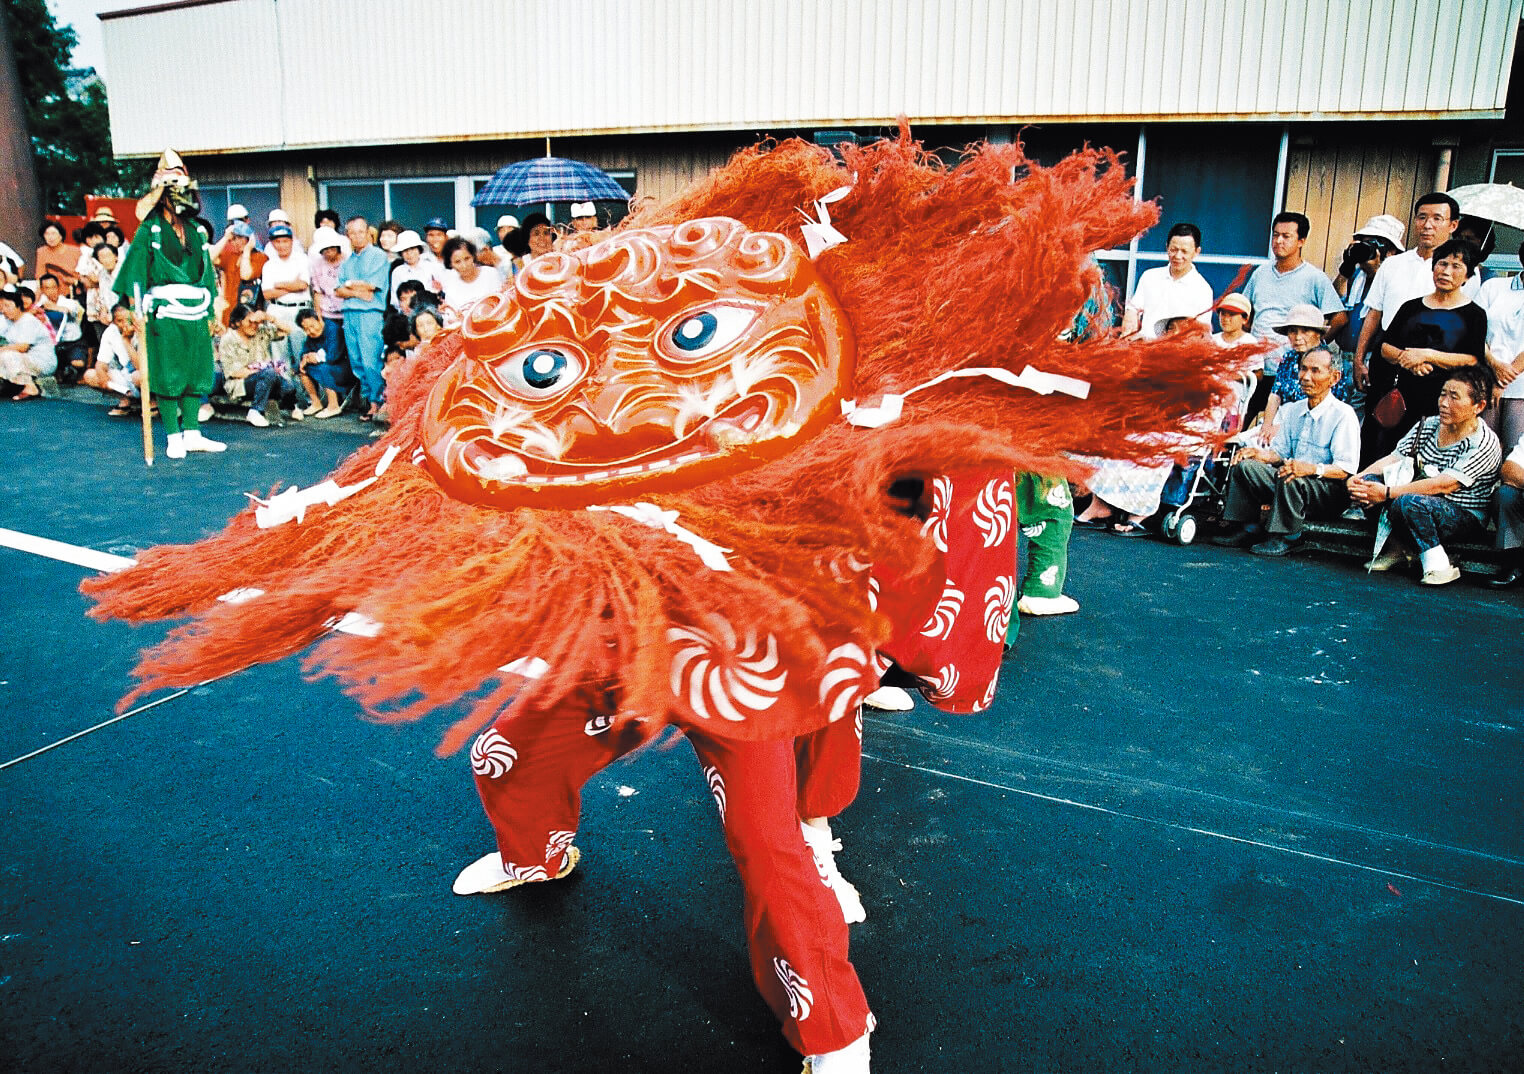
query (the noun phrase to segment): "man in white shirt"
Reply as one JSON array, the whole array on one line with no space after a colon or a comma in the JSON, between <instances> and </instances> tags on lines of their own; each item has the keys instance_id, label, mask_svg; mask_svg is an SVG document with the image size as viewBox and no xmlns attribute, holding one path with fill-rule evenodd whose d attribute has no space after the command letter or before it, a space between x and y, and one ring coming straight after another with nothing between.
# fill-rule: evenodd
<instances>
[{"instance_id":1,"label":"man in white shirt","mask_svg":"<svg viewBox=\"0 0 1524 1074\"><path fill-rule=\"evenodd\" d=\"M1499 399L1495 425L1501 441L1506 447L1524 438L1524 274L1511 277L1495 277L1482 283L1475 302L1488 314L1487 354L1502 391ZM1518 253L1524 265L1524 245Z\"/></svg>"},{"instance_id":2,"label":"man in white shirt","mask_svg":"<svg viewBox=\"0 0 1524 1074\"><path fill-rule=\"evenodd\" d=\"M1174 318L1194 318L1209 326L1214 297L1210 286L1192 264L1200 251L1201 233L1195 224L1181 222L1169 228L1166 249L1168 265L1147 270L1140 277L1132 296L1126 304L1122 331L1124 337L1155 338L1160 324Z\"/></svg>"},{"instance_id":3,"label":"man in white shirt","mask_svg":"<svg viewBox=\"0 0 1524 1074\"><path fill-rule=\"evenodd\" d=\"M1357 387L1364 388L1369 378L1372 357L1380 354L1380 335L1386 331L1403 303L1435 292L1431 254L1440 245L1452 238L1459 223L1459 206L1448 194L1433 192L1419 198L1415 204L1413 222L1414 245L1411 250L1383 260L1365 298L1366 313L1356 346L1352 373ZM1480 277L1476 273L1462 286L1462 292L1474 300L1480 287Z\"/></svg>"},{"instance_id":4,"label":"man in white shirt","mask_svg":"<svg viewBox=\"0 0 1524 1074\"><path fill-rule=\"evenodd\" d=\"M1307 397L1282 407L1278 431L1267 448L1247 447L1239 453L1230 472L1224 519L1240 526L1211 540L1223 546L1252 545L1252 554L1279 557L1300 549L1305 518L1335 518L1350 504L1346 479L1357 471L1360 451L1360 426L1353 409L1330 393L1342 374L1342 359L1319 347L1302 357L1299 382ZM1264 505L1272 506L1268 524L1262 528L1257 520Z\"/></svg>"},{"instance_id":5,"label":"man in white shirt","mask_svg":"<svg viewBox=\"0 0 1524 1074\"><path fill-rule=\"evenodd\" d=\"M299 356L301 333L296 331L298 311L312 304L310 285L310 263L306 254L295 249L294 236L289 224L275 223L270 226L270 251L261 272L261 289L273 319L286 329L285 344L295 357Z\"/></svg>"},{"instance_id":6,"label":"man in white shirt","mask_svg":"<svg viewBox=\"0 0 1524 1074\"><path fill-rule=\"evenodd\" d=\"M284 209L274 208L267 215L267 232L273 240L273 229L278 225L282 225L292 231L292 248L296 254L306 256L306 250L301 240L295 236L293 223L288 213Z\"/></svg>"}]
</instances>

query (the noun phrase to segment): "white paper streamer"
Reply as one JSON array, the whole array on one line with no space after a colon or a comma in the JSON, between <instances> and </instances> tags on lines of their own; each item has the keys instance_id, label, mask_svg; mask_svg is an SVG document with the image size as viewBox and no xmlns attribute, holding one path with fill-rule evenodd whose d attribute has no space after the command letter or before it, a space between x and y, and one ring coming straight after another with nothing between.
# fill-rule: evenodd
<instances>
[{"instance_id":1,"label":"white paper streamer","mask_svg":"<svg viewBox=\"0 0 1524 1074\"><path fill-rule=\"evenodd\" d=\"M500 667L500 671L517 674L528 679L537 679L543 677L549 669L548 663L542 659L537 657L518 658Z\"/></svg>"},{"instance_id":2,"label":"white paper streamer","mask_svg":"<svg viewBox=\"0 0 1524 1074\"><path fill-rule=\"evenodd\" d=\"M847 241L847 237L832 225L827 206L847 196L852 190L852 186L843 186L824 195L814 203L816 219L812 219L802 210L798 210L807 222L801 228L806 245L808 257L813 261L824 251Z\"/></svg>"},{"instance_id":3,"label":"white paper streamer","mask_svg":"<svg viewBox=\"0 0 1524 1074\"><path fill-rule=\"evenodd\" d=\"M307 508L320 504L332 506L372 485L390 466L401 450L394 445L387 448L375 469L375 476L349 486L341 486L329 479L307 488L289 487L267 500L245 493L260 506L256 510L256 523L261 528L272 528L293 520L302 523Z\"/></svg>"},{"instance_id":4,"label":"white paper streamer","mask_svg":"<svg viewBox=\"0 0 1524 1074\"><path fill-rule=\"evenodd\" d=\"M856 400L844 400L841 404L842 413L851 425L868 428L878 428L896 421L902 416L904 400L915 393L955 378L987 377L1008 385L1026 389L1041 395L1061 393L1083 399L1088 397L1090 386L1088 381L1042 371L1028 365L1018 374L996 367L977 367L950 371L900 394L887 393L876 406L860 406Z\"/></svg>"},{"instance_id":5,"label":"white paper streamer","mask_svg":"<svg viewBox=\"0 0 1524 1074\"><path fill-rule=\"evenodd\" d=\"M590 511L612 511L653 528L661 529L693 548L703 563L713 570L728 572L732 570L724 554L730 550L711 543L676 523L680 513L673 510L664 510L648 502L638 502L632 505L593 505L586 508Z\"/></svg>"}]
</instances>

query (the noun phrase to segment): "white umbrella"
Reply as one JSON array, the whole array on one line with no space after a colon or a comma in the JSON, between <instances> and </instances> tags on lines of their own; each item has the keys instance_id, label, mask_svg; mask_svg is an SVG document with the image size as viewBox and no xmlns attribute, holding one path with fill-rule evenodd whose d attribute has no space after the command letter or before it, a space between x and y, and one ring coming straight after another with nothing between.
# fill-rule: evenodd
<instances>
[{"instance_id":1,"label":"white umbrella","mask_svg":"<svg viewBox=\"0 0 1524 1074\"><path fill-rule=\"evenodd\" d=\"M1458 203L1463 214L1475 216L1515 228L1524 229L1524 189L1508 184L1475 184L1454 189L1448 192Z\"/></svg>"}]
</instances>

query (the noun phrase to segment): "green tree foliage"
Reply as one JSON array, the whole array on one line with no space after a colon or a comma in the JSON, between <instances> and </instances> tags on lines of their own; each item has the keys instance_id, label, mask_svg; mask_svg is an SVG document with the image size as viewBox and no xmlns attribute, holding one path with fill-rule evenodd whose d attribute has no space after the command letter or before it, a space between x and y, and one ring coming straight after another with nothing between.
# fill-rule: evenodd
<instances>
[{"instance_id":1,"label":"green tree foliage","mask_svg":"<svg viewBox=\"0 0 1524 1074\"><path fill-rule=\"evenodd\" d=\"M72 27L57 25L44 0L0 0L13 48L45 211L82 214L85 194L127 195L140 193L147 184L153 162L114 159L110 138L108 105L104 85L94 80L75 96L69 94L66 73L77 37Z\"/></svg>"}]
</instances>

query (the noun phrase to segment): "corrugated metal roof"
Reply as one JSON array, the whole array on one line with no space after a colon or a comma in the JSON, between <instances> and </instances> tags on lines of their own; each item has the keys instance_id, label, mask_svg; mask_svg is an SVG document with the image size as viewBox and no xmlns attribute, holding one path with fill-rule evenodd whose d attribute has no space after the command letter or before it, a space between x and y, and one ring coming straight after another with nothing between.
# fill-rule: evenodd
<instances>
[{"instance_id":1,"label":"corrugated metal roof","mask_svg":"<svg viewBox=\"0 0 1524 1074\"><path fill-rule=\"evenodd\" d=\"M167 143L190 153L587 133L887 124L902 113L921 123L1126 120L1496 118L1502 115L1523 0L775 0L762 4L723 0L229 0L116 14L103 23L110 72L113 138L119 153L155 154Z\"/></svg>"}]
</instances>

